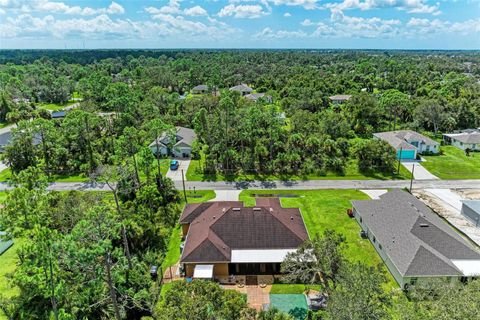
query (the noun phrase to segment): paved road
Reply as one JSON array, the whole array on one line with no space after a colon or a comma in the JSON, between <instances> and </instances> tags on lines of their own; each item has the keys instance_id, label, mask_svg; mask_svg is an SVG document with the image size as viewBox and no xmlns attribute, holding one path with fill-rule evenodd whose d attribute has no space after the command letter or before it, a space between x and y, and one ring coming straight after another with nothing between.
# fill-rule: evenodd
<instances>
[{"instance_id":1,"label":"paved road","mask_svg":"<svg viewBox=\"0 0 480 320\"><path fill-rule=\"evenodd\" d=\"M255 189L298 189L302 190L315 189L378 189L401 188L409 188L410 182L407 180L312 180L308 181L274 181L232 182L205 182L185 181L186 190L194 189L199 190L232 190ZM417 180L413 182L413 189L480 189L480 180ZM109 189L105 184L99 183L65 182L53 182L48 189L52 190L63 191L69 190L92 191L108 191ZM0 191L11 188L7 183L0 183ZM173 182L178 189L182 189L182 181Z\"/></svg>"}]
</instances>

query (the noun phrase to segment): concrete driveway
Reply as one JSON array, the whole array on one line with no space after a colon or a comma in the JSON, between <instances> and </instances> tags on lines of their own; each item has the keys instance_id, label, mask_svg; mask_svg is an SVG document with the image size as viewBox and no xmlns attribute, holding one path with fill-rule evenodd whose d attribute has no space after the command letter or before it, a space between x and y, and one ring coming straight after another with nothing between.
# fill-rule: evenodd
<instances>
[{"instance_id":1,"label":"concrete driveway","mask_svg":"<svg viewBox=\"0 0 480 320\"><path fill-rule=\"evenodd\" d=\"M242 190L215 190L216 197L209 201L237 201L239 200L239 196Z\"/></svg>"},{"instance_id":2,"label":"concrete driveway","mask_svg":"<svg viewBox=\"0 0 480 320\"><path fill-rule=\"evenodd\" d=\"M174 181L182 181L182 170L183 170L185 178L186 181L186 175L190 162L190 160L178 160L179 162L179 166L177 170L170 170L170 167L166 175L166 176Z\"/></svg>"},{"instance_id":3,"label":"concrete driveway","mask_svg":"<svg viewBox=\"0 0 480 320\"><path fill-rule=\"evenodd\" d=\"M410 162L402 161L402 165L411 173L413 169L413 165L415 167L414 172L414 179L417 180L430 180L439 179L438 177L432 174L427 170L418 162Z\"/></svg>"},{"instance_id":4,"label":"concrete driveway","mask_svg":"<svg viewBox=\"0 0 480 320\"><path fill-rule=\"evenodd\" d=\"M388 190L386 189L361 189L360 191L366 194L372 199L380 199L380 196L388 192Z\"/></svg>"},{"instance_id":5,"label":"concrete driveway","mask_svg":"<svg viewBox=\"0 0 480 320\"><path fill-rule=\"evenodd\" d=\"M449 189L425 189L425 191L437 197L439 200L448 205L457 211L460 212L462 207L462 203L461 201L462 199L459 194L456 193Z\"/></svg>"}]
</instances>

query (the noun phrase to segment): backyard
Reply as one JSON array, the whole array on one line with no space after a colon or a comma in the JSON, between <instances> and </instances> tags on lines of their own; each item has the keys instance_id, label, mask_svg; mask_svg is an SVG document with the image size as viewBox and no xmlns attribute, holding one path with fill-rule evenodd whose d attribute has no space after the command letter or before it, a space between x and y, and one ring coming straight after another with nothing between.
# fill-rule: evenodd
<instances>
[{"instance_id":1,"label":"backyard","mask_svg":"<svg viewBox=\"0 0 480 320\"><path fill-rule=\"evenodd\" d=\"M188 181L247 181L260 180L264 181L279 180L366 180L377 179L381 180L400 179L410 179L410 172L401 166L399 175L394 174L388 175L389 174L375 173L369 174L359 172L356 159L350 159L346 166L344 176L334 172L328 172L324 175L316 174L310 174L305 176L295 175L263 174L242 174L227 176L223 173L211 174L206 174L203 172L204 162L205 161L203 155L200 160L191 160L186 176Z\"/></svg>"},{"instance_id":2,"label":"backyard","mask_svg":"<svg viewBox=\"0 0 480 320\"><path fill-rule=\"evenodd\" d=\"M422 156L426 161L421 164L431 173L442 179L480 179L480 152L473 152L467 157L463 151L453 146L442 146L441 150L444 154L431 156Z\"/></svg>"}]
</instances>

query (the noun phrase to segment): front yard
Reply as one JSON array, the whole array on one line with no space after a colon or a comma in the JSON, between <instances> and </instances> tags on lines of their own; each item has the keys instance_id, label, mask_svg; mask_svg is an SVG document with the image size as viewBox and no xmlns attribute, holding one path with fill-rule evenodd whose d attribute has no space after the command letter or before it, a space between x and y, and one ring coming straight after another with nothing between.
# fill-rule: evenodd
<instances>
[{"instance_id":1,"label":"front yard","mask_svg":"<svg viewBox=\"0 0 480 320\"><path fill-rule=\"evenodd\" d=\"M423 156L426 161L421 164L431 173L442 179L480 179L480 152L472 152L468 158L465 154L465 152L453 146L442 146L443 155L427 156Z\"/></svg>"}]
</instances>

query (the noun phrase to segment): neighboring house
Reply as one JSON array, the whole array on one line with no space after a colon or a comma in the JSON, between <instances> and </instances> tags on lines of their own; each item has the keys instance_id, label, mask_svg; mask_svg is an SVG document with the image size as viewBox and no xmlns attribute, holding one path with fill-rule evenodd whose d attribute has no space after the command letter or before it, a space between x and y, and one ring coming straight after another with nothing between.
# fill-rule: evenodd
<instances>
[{"instance_id":1,"label":"neighboring house","mask_svg":"<svg viewBox=\"0 0 480 320\"><path fill-rule=\"evenodd\" d=\"M349 100L352 96L353 95L333 95L335 96L330 96L329 98L332 102L334 104L341 104Z\"/></svg>"},{"instance_id":2,"label":"neighboring house","mask_svg":"<svg viewBox=\"0 0 480 320\"><path fill-rule=\"evenodd\" d=\"M374 200L364 200L352 201L354 216L367 235L377 252L383 260L391 273L402 288L427 278L442 278L464 280L480 276L480 254L477 249L472 246L449 225L424 204L415 197L407 192L399 189L395 189Z\"/></svg>"},{"instance_id":3,"label":"neighboring house","mask_svg":"<svg viewBox=\"0 0 480 320\"><path fill-rule=\"evenodd\" d=\"M229 90L231 91L235 91L239 92L242 96L244 96L253 92L253 89L248 86L245 84L241 84L230 88Z\"/></svg>"},{"instance_id":4,"label":"neighboring house","mask_svg":"<svg viewBox=\"0 0 480 320\"><path fill-rule=\"evenodd\" d=\"M55 111L51 113L51 115L52 119L56 119L63 118L66 116L66 111Z\"/></svg>"},{"instance_id":5,"label":"neighboring house","mask_svg":"<svg viewBox=\"0 0 480 320\"><path fill-rule=\"evenodd\" d=\"M469 129L461 131L442 135L445 143L452 145L460 149L464 150L468 149L473 150L480 151L480 130L474 129Z\"/></svg>"},{"instance_id":6,"label":"neighboring house","mask_svg":"<svg viewBox=\"0 0 480 320\"><path fill-rule=\"evenodd\" d=\"M461 213L464 217L473 223L476 227L480 228L480 200L462 200L462 204Z\"/></svg>"},{"instance_id":7,"label":"neighboring house","mask_svg":"<svg viewBox=\"0 0 480 320\"><path fill-rule=\"evenodd\" d=\"M280 265L288 253L293 252L309 237L299 209L295 208L282 208L279 198L257 198L255 207L244 207L243 202L235 201L209 202L186 205L180 219L183 230L183 234L186 238L180 261L186 277L214 279L222 283L232 283L237 282L249 284L266 283L272 283L275 277L280 274Z\"/></svg>"},{"instance_id":8,"label":"neighboring house","mask_svg":"<svg viewBox=\"0 0 480 320\"><path fill-rule=\"evenodd\" d=\"M252 101L256 102L260 99L264 99L267 102L271 103L272 101L272 97L263 93L253 93L245 95L245 98Z\"/></svg>"},{"instance_id":9,"label":"neighboring house","mask_svg":"<svg viewBox=\"0 0 480 320\"><path fill-rule=\"evenodd\" d=\"M417 158L417 154L428 153L439 153L440 144L430 138L411 130L401 130L399 131L392 131L388 132L374 133L374 137L385 141L391 145L397 152L397 158L403 160L412 160Z\"/></svg>"},{"instance_id":10,"label":"neighboring house","mask_svg":"<svg viewBox=\"0 0 480 320\"><path fill-rule=\"evenodd\" d=\"M184 157L182 158L190 157L192 149L192 142L196 139L196 135L193 129L186 128L182 127L177 127L173 137L175 141L170 141L170 136L166 132L161 135L156 141L153 141L149 146L149 147L155 155L158 151L163 156ZM158 141L158 146L159 150L157 150L157 142Z\"/></svg>"},{"instance_id":11,"label":"neighboring house","mask_svg":"<svg viewBox=\"0 0 480 320\"><path fill-rule=\"evenodd\" d=\"M192 93L195 94L202 94L207 93L209 92L209 88L208 85L198 85L192 88Z\"/></svg>"},{"instance_id":12,"label":"neighboring house","mask_svg":"<svg viewBox=\"0 0 480 320\"><path fill-rule=\"evenodd\" d=\"M0 152L4 152L7 145L9 145L12 139L12 132L10 131L8 131L1 134L0 135ZM34 146L35 146L39 145L42 141L41 136L38 134L32 138L32 142Z\"/></svg>"}]
</instances>

